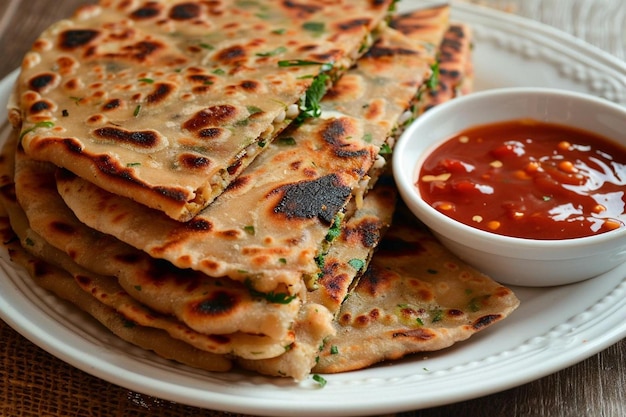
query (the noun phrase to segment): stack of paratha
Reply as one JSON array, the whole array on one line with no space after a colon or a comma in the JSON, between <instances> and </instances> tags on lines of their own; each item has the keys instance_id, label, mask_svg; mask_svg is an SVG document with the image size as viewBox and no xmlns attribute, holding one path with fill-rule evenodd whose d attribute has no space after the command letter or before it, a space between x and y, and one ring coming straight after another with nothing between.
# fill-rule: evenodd
<instances>
[{"instance_id":1,"label":"stack of paratha","mask_svg":"<svg viewBox=\"0 0 626 417\"><path fill-rule=\"evenodd\" d=\"M469 67L469 31L448 24L448 7L442 6L393 17L385 26L388 1L281 2L213 2L169 0L144 2L102 1L100 5L81 9L73 19L56 24L43 34L25 60L10 113L16 144L5 147L1 199L11 221L2 228L14 258L26 266L37 283L82 308L122 338L180 362L212 371L229 370L233 363L262 373L301 379L311 371L330 372L353 369L422 349L420 342L396 346L387 340L390 320L362 331L348 317L367 307L392 316L397 304L409 304L426 321L419 303L428 302L428 311L467 312L438 333L427 322L422 330L438 341L426 349L444 347L508 315L518 304L512 293L485 277L464 282L470 271L458 276L442 273L441 283L429 293L419 286L421 270L405 266L405 251L394 256L386 249L367 268L375 249L393 216L395 188L385 174L385 157L402 128L432 103L443 85L454 86ZM332 336L347 334L344 345L356 353L337 363ZM462 288L476 291L478 310L468 312L467 300L446 297ZM381 289L372 283L387 277L398 264L384 303L377 306ZM393 240L412 230L404 220L392 227ZM359 340L373 345L359 357ZM432 242L437 257L449 256ZM457 47L448 48L454 35ZM19 242L7 240L14 232Z\"/></svg>"}]
</instances>

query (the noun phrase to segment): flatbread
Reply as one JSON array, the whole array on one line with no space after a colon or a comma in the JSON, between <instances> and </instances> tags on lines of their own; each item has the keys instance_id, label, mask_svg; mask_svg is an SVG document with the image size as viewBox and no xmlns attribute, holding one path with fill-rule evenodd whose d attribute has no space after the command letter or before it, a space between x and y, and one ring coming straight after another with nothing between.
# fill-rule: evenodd
<instances>
[{"instance_id":1,"label":"flatbread","mask_svg":"<svg viewBox=\"0 0 626 417\"><path fill-rule=\"evenodd\" d=\"M279 284L289 287L297 286L305 275L314 281L318 270L314 257L326 250L325 239L329 229L339 221L352 194L370 187L367 173L377 163L380 150L402 121L401 117L410 107L420 86L429 74L436 48L429 43L410 38L389 28L363 58L336 83L321 103L322 113L320 118L310 119L295 129L287 129L269 146L219 198L186 224L181 224L130 200L108 192L76 176L58 175L58 190L66 203L81 221L95 229L113 236L158 258L167 259L178 267L199 270L210 276L227 276L235 280L248 281L259 291L272 291ZM437 19L440 26L447 27L448 9L442 7Z\"/></svg>"},{"instance_id":2,"label":"flatbread","mask_svg":"<svg viewBox=\"0 0 626 417\"><path fill-rule=\"evenodd\" d=\"M383 239L367 270L360 279L359 283L342 305L336 323L337 334L326 340L313 372L332 373L361 369L383 361L396 360L411 353L444 349L506 318L518 307L519 301L512 291L464 263L442 246L432 235L405 207L400 207L391 227Z\"/></svg>"},{"instance_id":3,"label":"flatbread","mask_svg":"<svg viewBox=\"0 0 626 417\"><path fill-rule=\"evenodd\" d=\"M60 21L42 33L24 59L10 118L22 132L21 142L30 157L53 162L113 193L127 197L165 213L174 219L186 221L210 203L265 147L299 113L316 115L317 96L370 46L372 32L385 20L391 0L284 1L278 0L254 1L224 0L218 3L198 0L164 0L145 2L103 0L98 4L81 7L71 19Z\"/></svg>"},{"instance_id":4,"label":"flatbread","mask_svg":"<svg viewBox=\"0 0 626 417\"><path fill-rule=\"evenodd\" d=\"M422 106L420 114L433 107L444 102L469 93L473 90L473 63L471 56L473 34L471 28L466 24L454 22L449 27L440 46L438 54L438 63L432 87L427 90L422 98Z\"/></svg>"},{"instance_id":5,"label":"flatbread","mask_svg":"<svg viewBox=\"0 0 626 417\"><path fill-rule=\"evenodd\" d=\"M87 227L77 219L64 203L57 192L54 176L55 167L47 162L33 161L18 149L16 153L15 182L20 184L20 205L26 209L30 228L53 246L57 248L82 267L99 275L115 277L123 289L135 299L158 312L175 316L183 323L198 332L210 335L218 334L225 335L237 332L265 335L284 345L292 337L290 327L300 307L300 298L286 293L281 300L278 289L274 294L274 298L267 297L263 294L251 292L247 285L224 278L209 277L197 271L178 269L168 262L150 257L145 253L122 242L109 235L105 235Z\"/></svg>"},{"instance_id":6,"label":"flatbread","mask_svg":"<svg viewBox=\"0 0 626 417\"><path fill-rule=\"evenodd\" d=\"M226 372L232 368L232 362L227 356L215 354L200 350L184 342L171 338L165 331L138 325L129 321L124 317L100 302L94 297L86 296L83 290L77 285L72 276L60 268L32 256L21 245L18 238L14 235L8 217L0 217L0 233L2 237L4 246L8 249L11 260L24 267L35 283L39 286L52 292L58 297L71 303L87 313L121 339L147 350L153 351L160 356L172 360L188 365L192 367L215 372Z\"/></svg>"}]
</instances>

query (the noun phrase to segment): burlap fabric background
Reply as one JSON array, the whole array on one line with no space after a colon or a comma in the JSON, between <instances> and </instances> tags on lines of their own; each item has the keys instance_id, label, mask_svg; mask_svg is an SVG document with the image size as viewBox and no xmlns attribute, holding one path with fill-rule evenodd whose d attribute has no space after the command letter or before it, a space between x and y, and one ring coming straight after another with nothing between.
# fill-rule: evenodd
<instances>
[{"instance_id":1,"label":"burlap fabric background","mask_svg":"<svg viewBox=\"0 0 626 417\"><path fill-rule=\"evenodd\" d=\"M243 415L203 410L166 401L133 392L109 383L81 371L59 360L25 339L0 320L0 417L49 417L53 416L96 417L130 416L139 417L228 416L234 417Z\"/></svg>"}]
</instances>

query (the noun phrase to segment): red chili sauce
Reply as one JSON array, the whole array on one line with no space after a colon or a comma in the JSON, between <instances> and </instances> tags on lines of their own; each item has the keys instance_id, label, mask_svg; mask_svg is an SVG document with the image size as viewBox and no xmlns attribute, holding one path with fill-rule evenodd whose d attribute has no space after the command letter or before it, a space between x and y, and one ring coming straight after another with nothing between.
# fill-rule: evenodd
<instances>
[{"instance_id":1,"label":"red chili sauce","mask_svg":"<svg viewBox=\"0 0 626 417\"><path fill-rule=\"evenodd\" d=\"M425 201L444 214L468 225L487 231L509 236L544 240L577 238L602 233L625 226L626 184L626 148L589 132L564 126L525 119L478 126L463 131L440 146L426 158L416 183Z\"/></svg>"}]
</instances>

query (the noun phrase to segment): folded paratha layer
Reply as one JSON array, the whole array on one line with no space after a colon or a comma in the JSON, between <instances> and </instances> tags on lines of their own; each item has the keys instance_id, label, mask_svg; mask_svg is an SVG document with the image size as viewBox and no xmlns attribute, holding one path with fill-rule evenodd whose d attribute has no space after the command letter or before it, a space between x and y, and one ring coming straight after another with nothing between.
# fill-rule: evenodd
<instances>
[{"instance_id":1,"label":"folded paratha layer","mask_svg":"<svg viewBox=\"0 0 626 417\"><path fill-rule=\"evenodd\" d=\"M102 0L100 4L81 7L72 18L58 22L42 33L24 59L10 119L22 132L22 143L28 155L63 167L109 191L135 200L160 211L177 220L188 220L213 200L265 147L288 123L301 115L317 115L317 96L355 61L371 42L373 32L386 18L391 0L340 0L329 2L268 0L261 2L226 0L211 2L196 0L160 0L148 2Z\"/></svg>"}]
</instances>

